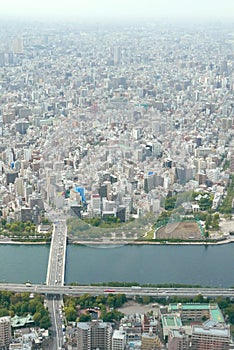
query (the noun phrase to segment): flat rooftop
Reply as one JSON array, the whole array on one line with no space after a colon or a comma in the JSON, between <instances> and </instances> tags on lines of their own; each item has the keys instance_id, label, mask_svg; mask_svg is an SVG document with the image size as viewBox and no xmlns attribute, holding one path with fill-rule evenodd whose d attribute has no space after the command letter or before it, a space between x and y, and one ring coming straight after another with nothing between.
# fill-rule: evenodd
<instances>
[{"instance_id":1,"label":"flat rooftop","mask_svg":"<svg viewBox=\"0 0 234 350\"><path fill-rule=\"evenodd\" d=\"M180 317L176 315L163 315L162 318L163 327L182 327L182 323Z\"/></svg>"},{"instance_id":2,"label":"flat rooftop","mask_svg":"<svg viewBox=\"0 0 234 350\"><path fill-rule=\"evenodd\" d=\"M210 304L206 303L202 304L203 303L187 303L185 304L179 303L175 304L169 304L168 310L172 311L177 312L180 310L209 310L210 308Z\"/></svg>"},{"instance_id":3,"label":"flat rooftop","mask_svg":"<svg viewBox=\"0 0 234 350\"><path fill-rule=\"evenodd\" d=\"M228 338L229 341L230 335L230 329L227 327L208 327L200 325L196 325L194 326L193 327L193 333L201 334L206 335L220 337Z\"/></svg>"}]
</instances>

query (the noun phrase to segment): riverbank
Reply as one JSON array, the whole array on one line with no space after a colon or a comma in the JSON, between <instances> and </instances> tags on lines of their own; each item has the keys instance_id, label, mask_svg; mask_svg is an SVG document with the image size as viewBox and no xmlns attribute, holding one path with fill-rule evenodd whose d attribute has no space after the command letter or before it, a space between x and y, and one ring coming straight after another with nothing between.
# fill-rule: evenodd
<instances>
[{"instance_id":1,"label":"riverbank","mask_svg":"<svg viewBox=\"0 0 234 350\"><path fill-rule=\"evenodd\" d=\"M135 241L137 240L131 241L101 241L80 241L78 240L70 241L70 244L80 245L95 246L113 246L134 245L205 245L203 246L210 245L223 245L227 244L234 243L234 237L232 238L228 238L224 240L220 240L216 242L203 241L199 242L193 242L189 241L183 242L174 242L166 241L162 242L154 241Z\"/></svg>"},{"instance_id":2,"label":"riverbank","mask_svg":"<svg viewBox=\"0 0 234 350\"><path fill-rule=\"evenodd\" d=\"M0 244L5 244L10 245L8 244L15 245L42 245L51 244L47 242L46 241L34 242L29 241L29 242L22 241L18 241L4 240L0 240Z\"/></svg>"},{"instance_id":3,"label":"riverbank","mask_svg":"<svg viewBox=\"0 0 234 350\"><path fill-rule=\"evenodd\" d=\"M151 241L143 240L139 241L135 240L131 241L130 240L112 241L105 240L95 241L89 240L91 241L73 240L75 241L71 240L70 239L69 244L79 245L92 246L110 246L115 247L113 246L135 245L191 245L205 245L203 246L212 245L223 245L227 244L234 243L234 235L233 237L227 238L223 240L219 240L215 242L213 240L212 242L206 241L195 242L189 241L180 242L164 241L161 242L157 241ZM1 240L0 238L0 244L25 245L43 245L50 244L50 241L49 243L45 241L37 242L32 242L5 240L7 239Z\"/></svg>"}]
</instances>

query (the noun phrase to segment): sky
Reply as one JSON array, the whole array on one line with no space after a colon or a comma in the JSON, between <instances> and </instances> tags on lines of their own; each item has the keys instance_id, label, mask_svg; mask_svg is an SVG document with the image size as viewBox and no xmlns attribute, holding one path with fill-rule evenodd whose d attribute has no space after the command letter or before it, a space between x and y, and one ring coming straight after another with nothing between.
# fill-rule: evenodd
<instances>
[{"instance_id":1,"label":"sky","mask_svg":"<svg viewBox=\"0 0 234 350\"><path fill-rule=\"evenodd\" d=\"M0 12L1 16L40 17L90 17L101 18L105 17L110 18L114 17L135 18L143 17L152 18L209 18L213 19L222 18L234 18L234 0L8 0L1 0Z\"/></svg>"}]
</instances>

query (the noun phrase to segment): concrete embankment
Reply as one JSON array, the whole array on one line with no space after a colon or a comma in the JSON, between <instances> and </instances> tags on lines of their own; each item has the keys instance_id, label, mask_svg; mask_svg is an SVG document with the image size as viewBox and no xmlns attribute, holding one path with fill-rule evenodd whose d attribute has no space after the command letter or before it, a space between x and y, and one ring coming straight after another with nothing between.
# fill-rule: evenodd
<instances>
[{"instance_id":1,"label":"concrete embankment","mask_svg":"<svg viewBox=\"0 0 234 350\"><path fill-rule=\"evenodd\" d=\"M163 242L145 241L86 241L78 240L70 241L71 244L83 245L92 246L104 246L133 245L222 245L227 244L234 243L234 237L228 239L216 241L216 242L203 241L199 242L193 242L189 241L185 242L173 242L167 241Z\"/></svg>"}]
</instances>

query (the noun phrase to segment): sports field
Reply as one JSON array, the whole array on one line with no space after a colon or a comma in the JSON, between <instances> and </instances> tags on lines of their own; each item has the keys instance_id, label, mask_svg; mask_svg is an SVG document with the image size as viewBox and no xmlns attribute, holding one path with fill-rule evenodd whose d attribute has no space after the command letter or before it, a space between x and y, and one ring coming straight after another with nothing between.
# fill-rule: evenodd
<instances>
[{"instance_id":1,"label":"sports field","mask_svg":"<svg viewBox=\"0 0 234 350\"><path fill-rule=\"evenodd\" d=\"M192 240L198 240L202 238L202 233L201 235L200 229L197 223L193 221L189 221L187 222L181 222L169 223L166 225L158 229L157 232L156 238L159 239L173 239Z\"/></svg>"}]
</instances>

